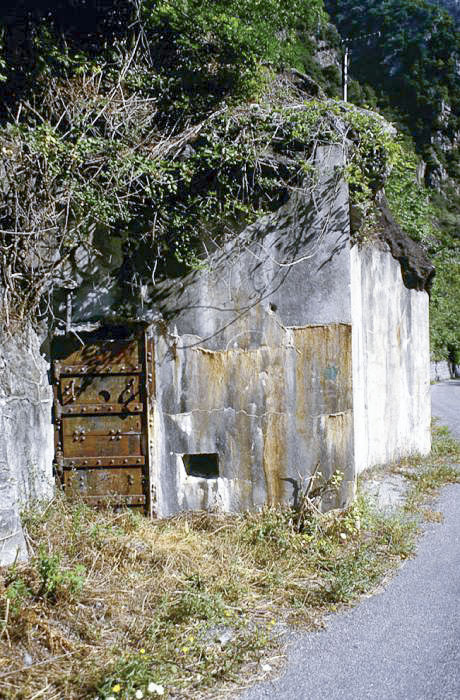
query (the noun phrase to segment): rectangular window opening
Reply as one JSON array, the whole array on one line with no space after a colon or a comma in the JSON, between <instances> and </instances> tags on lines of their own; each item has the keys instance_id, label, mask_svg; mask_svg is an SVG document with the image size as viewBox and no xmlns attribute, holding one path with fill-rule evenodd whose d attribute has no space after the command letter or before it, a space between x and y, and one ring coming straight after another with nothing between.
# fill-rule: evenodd
<instances>
[{"instance_id":1,"label":"rectangular window opening","mask_svg":"<svg viewBox=\"0 0 460 700\"><path fill-rule=\"evenodd\" d=\"M212 479L219 477L219 461L218 454L214 453L202 453L200 454L189 454L183 455L183 460L187 475L196 477Z\"/></svg>"}]
</instances>

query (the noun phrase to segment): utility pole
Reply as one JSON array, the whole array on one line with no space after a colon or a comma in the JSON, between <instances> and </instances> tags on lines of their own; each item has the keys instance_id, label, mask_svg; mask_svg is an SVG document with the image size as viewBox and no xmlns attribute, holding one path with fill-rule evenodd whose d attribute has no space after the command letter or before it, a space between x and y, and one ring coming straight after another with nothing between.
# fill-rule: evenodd
<instances>
[{"instance_id":1,"label":"utility pole","mask_svg":"<svg viewBox=\"0 0 460 700\"><path fill-rule=\"evenodd\" d=\"M344 52L342 66L342 83L343 101L348 102L348 86L349 78L350 56L351 53L350 44L354 42L360 41L360 40L377 36L381 37L381 33L379 30L378 32L360 35L353 38L342 39L342 44L344 47Z\"/></svg>"},{"instance_id":2,"label":"utility pole","mask_svg":"<svg viewBox=\"0 0 460 700\"><path fill-rule=\"evenodd\" d=\"M348 101L348 83L349 61L350 50L348 44L349 43L345 43L345 49L343 59L343 75L342 79L343 91L343 101L346 102Z\"/></svg>"}]
</instances>

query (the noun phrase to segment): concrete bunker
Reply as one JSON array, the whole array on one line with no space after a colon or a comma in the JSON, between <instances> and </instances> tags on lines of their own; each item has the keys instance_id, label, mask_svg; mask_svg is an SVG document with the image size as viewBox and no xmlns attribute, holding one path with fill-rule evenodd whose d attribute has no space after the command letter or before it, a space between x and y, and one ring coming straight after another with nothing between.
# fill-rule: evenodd
<instances>
[{"instance_id":1,"label":"concrete bunker","mask_svg":"<svg viewBox=\"0 0 460 700\"><path fill-rule=\"evenodd\" d=\"M189 509L218 509L234 512L282 503L296 504L313 474L325 482L338 471L343 477L338 491L325 489L322 508L347 505L353 497L358 471L430 448L428 286L432 268L411 250L399 228L386 240L395 224L383 206L381 237L365 246L351 243L348 188L342 177L344 154L338 145L317 148L317 183L314 192L296 191L279 210L246 228L212 253L206 267L152 289L142 288L129 299L123 297L117 283L118 252L95 261L81 254L66 275L78 281L73 288L70 319L67 293L57 294L55 314L68 321L49 356L53 363L54 416L52 425L46 366L41 357L41 380L47 403L35 427L46 446L39 470L51 490L52 431L55 435L54 466L65 490L96 504L128 506L161 517ZM17 462L2 460L11 515L0 521L0 532L9 536L18 521L18 504L31 499L19 486ZM0 419L10 404L0 396ZM27 399L17 406L17 419L28 406ZM13 549L4 544L2 557L5 562ZM5 450L20 450L4 437ZM39 339L28 345L36 355Z\"/></svg>"}]
</instances>

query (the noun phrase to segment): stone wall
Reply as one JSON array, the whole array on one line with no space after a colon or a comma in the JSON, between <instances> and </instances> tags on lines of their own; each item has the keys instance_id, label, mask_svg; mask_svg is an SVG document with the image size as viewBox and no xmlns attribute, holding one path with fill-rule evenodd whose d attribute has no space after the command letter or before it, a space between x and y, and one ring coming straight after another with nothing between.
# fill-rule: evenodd
<instances>
[{"instance_id":1,"label":"stone wall","mask_svg":"<svg viewBox=\"0 0 460 700\"><path fill-rule=\"evenodd\" d=\"M52 393L47 374L48 364L40 354L40 340L32 329L13 335L3 335L0 340L0 565L5 565L26 558L27 554L19 516L20 506L49 498L53 493L52 463L54 450L51 417Z\"/></svg>"},{"instance_id":2,"label":"stone wall","mask_svg":"<svg viewBox=\"0 0 460 700\"><path fill-rule=\"evenodd\" d=\"M431 362L430 369L430 375L431 381L435 381L435 382L448 380L452 378L452 374L451 369L447 361L441 361L437 362Z\"/></svg>"},{"instance_id":3,"label":"stone wall","mask_svg":"<svg viewBox=\"0 0 460 700\"><path fill-rule=\"evenodd\" d=\"M351 261L353 332L353 401L355 420L355 464L357 472L375 465L388 463L399 458L418 453L425 454L430 451L430 398L428 293L409 289L404 285L399 262L387 251L369 244L362 247L354 246L351 251Z\"/></svg>"}]
</instances>

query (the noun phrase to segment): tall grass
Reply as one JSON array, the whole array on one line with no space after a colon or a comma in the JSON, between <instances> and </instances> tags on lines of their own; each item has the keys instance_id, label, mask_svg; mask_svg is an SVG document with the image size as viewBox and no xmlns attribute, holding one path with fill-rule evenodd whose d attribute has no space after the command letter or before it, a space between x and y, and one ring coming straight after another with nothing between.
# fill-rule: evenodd
<instances>
[{"instance_id":1,"label":"tall grass","mask_svg":"<svg viewBox=\"0 0 460 700\"><path fill-rule=\"evenodd\" d=\"M458 457L458 446L441 430L430 459L406 461L398 467L413 485L406 510L383 516L361 495L349 509L324 514L303 504L302 513L286 508L267 508L259 513L235 515L192 513L154 522L128 512L93 511L81 503L71 504L59 496L44 509L25 512L23 520L31 555L30 561L0 571L0 696L6 698L89 699L157 697L202 698L212 689L233 687L243 667L247 677L268 665L262 663L276 647L280 621L313 626L321 624L323 613L353 602L373 588L401 561L412 554L417 526L413 513L427 495L447 481L459 481L459 472L448 462Z\"/></svg>"}]
</instances>

